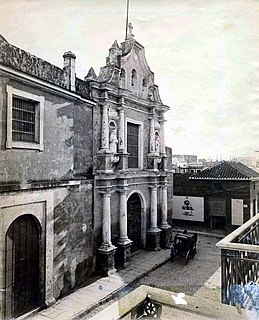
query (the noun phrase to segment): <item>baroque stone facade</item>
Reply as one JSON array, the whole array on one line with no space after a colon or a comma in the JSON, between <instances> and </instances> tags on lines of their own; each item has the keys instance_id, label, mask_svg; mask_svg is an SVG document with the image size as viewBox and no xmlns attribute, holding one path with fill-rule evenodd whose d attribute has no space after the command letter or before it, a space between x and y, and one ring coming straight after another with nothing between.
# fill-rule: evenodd
<instances>
[{"instance_id":1,"label":"baroque stone facade","mask_svg":"<svg viewBox=\"0 0 259 320\"><path fill-rule=\"evenodd\" d=\"M170 196L168 200L168 182L171 182L171 175L167 165L167 154L165 144L165 133L164 129L165 115L169 108L162 103L158 89L154 82L154 75L147 63L143 46L136 41L130 29L128 36L121 46L115 41L109 51L109 55L106 59L106 65L102 67L98 78L91 69L92 77L86 77L93 98L97 105L94 115L94 123L98 123L94 128L94 153L97 157L94 169L95 181L94 198L101 206L95 206L95 216L99 216L99 221L96 221L96 227L102 229L102 238L97 240L99 257L98 261L106 261L104 271L109 273L116 266L124 266L130 259L130 251L145 248L159 250L161 246L165 248L170 240L171 228L167 221L168 205L170 206ZM99 124L101 118L101 131Z\"/></svg>"},{"instance_id":2,"label":"baroque stone facade","mask_svg":"<svg viewBox=\"0 0 259 320\"><path fill-rule=\"evenodd\" d=\"M97 272L106 274L129 263L132 251L139 249L159 250L169 245L171 230L170 224L171 218L172 176L167 163L171 161L171 150L165 147L164 136L165 113L169 109L161 101L157 87L154 83L154 76L146 61L143 46L138 43L131 32L120 47L115 40L105 64L97 77L92 67L84 80L75 77L75 55L69 51L63 55L64 63L63 70L12 45L0 35L0 146L0 309L1 317L5 319L16 317L40 306L48 306L86 281Z\"/></svg>"}]
</instances>

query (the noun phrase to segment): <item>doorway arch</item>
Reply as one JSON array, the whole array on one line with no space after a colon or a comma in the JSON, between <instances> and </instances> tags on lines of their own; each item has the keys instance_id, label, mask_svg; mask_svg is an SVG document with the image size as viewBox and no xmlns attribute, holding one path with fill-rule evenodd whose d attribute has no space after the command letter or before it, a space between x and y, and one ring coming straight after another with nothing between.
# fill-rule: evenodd
<instances>
[{"instance_id":1,"label":"doorway arch","mask_svg":"<svg viewBox=\"0 0 259 320\"><path fill-rule=\"evenodd\" d=\"M13 221L6 232L5 241L5 272L4 276L5 280L5 290L4 311L5 319L15 318L39 306L40 304L40 282L39 253L40 227L38 222L31 213L20 216Z\"/></svg>"},{"instance_id":2,"label":"doorway arch","mask_svg":"<svg viewBox=\"0 0 259 320\"><path fill-rule=\"evenodd\" d=\"M146 231L146 206L144 197L141 192L137 190L133 190L128 196L127 203L127 214L128 238L133 241L131 247L131 251L135 251L144 247L145 247Z\"/></svg>"}]
</instances>

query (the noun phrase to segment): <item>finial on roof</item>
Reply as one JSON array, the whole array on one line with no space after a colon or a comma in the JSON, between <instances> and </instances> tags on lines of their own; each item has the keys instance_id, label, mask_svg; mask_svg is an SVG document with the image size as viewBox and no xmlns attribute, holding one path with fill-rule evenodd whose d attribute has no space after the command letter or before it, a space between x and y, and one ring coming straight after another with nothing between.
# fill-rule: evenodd
<instances>
[{"instance_id":1,"label":"finial on roof","mask_svg":"<svg viewBox=\"0 0 259 320\"><path fill-rule=\"evenodd\" d=\"M134 37L133 32L132 34L133 27L132 23L129 23L128 26L128 32L127 39L132 38Z\"/></svg>"},{"instance_id":2,"label":"finial on roof","mask_svg":"<svg viewBox=\"0 0 259 320\"><path fill-rule=\"evenodd\" d=\"M112 48L117 49L119 48L119 46L117 42L117 40L115 40L111 48L112 50Z\"/></svg>"},{"instance_id":3,"label":"finial on roof","mask_svg":"<svg viewBox=\"0 0 259 320\"><path fill-rule=\"evenodd\" d=\"M85 76L84 80L93 80L97 78L96 74L93 68L91 67L88 72L86 78Z\"/></svg>"}]
</instances>

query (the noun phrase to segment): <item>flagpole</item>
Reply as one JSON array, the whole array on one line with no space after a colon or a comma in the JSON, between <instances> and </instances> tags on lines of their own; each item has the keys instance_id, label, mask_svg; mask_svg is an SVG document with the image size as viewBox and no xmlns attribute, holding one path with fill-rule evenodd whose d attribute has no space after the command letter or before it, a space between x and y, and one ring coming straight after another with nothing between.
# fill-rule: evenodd
<instances>
[{"instance_id":1,"label":"flagpole","mask_svg":"<svg viewBox=\"0 0 259 320\"><path fill-rule=\"evenodd\" d=\"M129 8L129 0L127 0L127 6L126 21L126 31L125 35L126 33L125 39L127 39L128 27L128 22Z\"/></svg>"}]
</instances>

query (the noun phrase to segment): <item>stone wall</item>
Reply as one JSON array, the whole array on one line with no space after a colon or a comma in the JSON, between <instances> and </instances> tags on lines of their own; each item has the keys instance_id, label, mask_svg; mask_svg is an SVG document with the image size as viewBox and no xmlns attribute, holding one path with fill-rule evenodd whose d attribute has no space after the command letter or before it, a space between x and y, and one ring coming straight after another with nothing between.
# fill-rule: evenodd
<instances>
[{"instance_id":1,"label":"stone wall","mask_svg":"<svg viewBox=\"0 0 259 320\"><path fill-rule=\"evenodd\" d=\"M73 288L80 285L90 277L94 271L95 263L93 249L93 235L92 212L93 208L92 197L92 182L86 181L78 188L69 188L57 189L54 194L55 207L54 214L54 292L55 298L68 294Z\"/></svg>"},{"instance_id":2,"label":"stone wall","mask_svg":"<svg viewBox=\"0 0 259 320\"><path fill-rule=\"evenodd\" d=\"M69 88L68 77L65 71L25 51L10 44L4 40L0 39L0 63L4 65L31 75L56 85L63 88Z\"/></svg>"}]
</instances>

